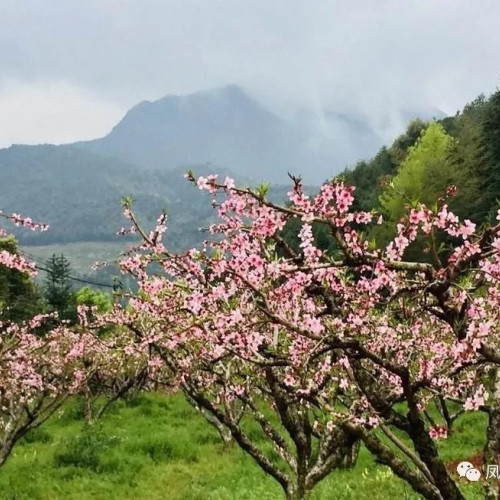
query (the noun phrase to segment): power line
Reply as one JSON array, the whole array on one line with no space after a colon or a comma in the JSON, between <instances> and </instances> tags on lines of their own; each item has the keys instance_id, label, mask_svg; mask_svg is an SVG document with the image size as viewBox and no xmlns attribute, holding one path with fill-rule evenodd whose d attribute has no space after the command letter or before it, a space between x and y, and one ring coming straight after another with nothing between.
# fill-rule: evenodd
<instances>
[{"instance_id":1,"label":"power line","mask_svg":"<svg viewBox=\"0 0 500 500\"><path fill-rule=\"evenodd\" d=\"M109 288L115 290L116 287L107 283L100 283L89 280L83 279L85 278L80 278L75 276L67 275L66 278L70 280L82 283L96 286L100 287ZM38 264L36 257L26 252L23 252L24 255L36 263L36 268L49 274L54 274L54 271L50 270L43 266Z\"/></svg>"},{"instance_id":2,"label":"power line","mask_svg":"<svg viewBox=\"0 0 500 500\"><path fill-rule=\"evenodd\" d=\"M95 282L81 278L76 277L68 275L65 277L70 280L79 282L96 286L109 288L113 289L115 288L113 285L102 283ZM36 268L49 274L54 274L54 272L48 269L37 264L36 263Z\"/></svg>"}]
</instances>

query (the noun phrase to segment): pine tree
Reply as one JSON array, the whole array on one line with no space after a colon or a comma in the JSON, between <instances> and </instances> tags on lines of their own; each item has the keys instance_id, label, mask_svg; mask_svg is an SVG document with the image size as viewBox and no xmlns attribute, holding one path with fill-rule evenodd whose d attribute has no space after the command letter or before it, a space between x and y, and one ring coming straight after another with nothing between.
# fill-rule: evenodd
<instances>
[{"instance_id":1,"label":"pine tree","mask_svg":"<svg viewBox=\"0 0 500 500\"><path fill-rule=\"evenodd\" d=\"M481 204L479 208L479 213L480 217L485 218L498 208L498 201L500 198L500 90L497 90L489 99L482 124L478 163L478 173L481 178Z\"/></svg>"},{"instance_id":2,"label":"pine tree","mask_svg":"<svg viewBox=\"0 0 500 500\"><path fill-rule=\"evenodd\" d=\"M405 205L418 201L430 205L436 202L438 198L444 195L446 189L450 184L455 184L457 179L449 162L449 157L453 144L453 139L445 132L443 126L437 123L431 123L423 133L415 145L409 148L408 154L400 166L396 175L393 179L393 188L387 189L382 195L380 199L381 204L392 223L397 222L403 214Z\"/></svg>"},{"instance_id":3,"label":"pine tree","mask_svg":"<svg viewBox=\"0 0 500 500\"><path fill-rule=\"evenodd\" d=\"M47 271L47 276L45 282L45 297L49 304L51 311L57 312L62 319L73 319L74 313L72 306L74 300L70 278L71 270L71 265L67 258L62 254L58 256L54 254L46 263Z\"/></svg>"},{"instance_id":4,"label":"pine tree","mask_svg":"<svg viewBox=\"0 0 500 500\"><path fill-rule=\"evenodd\" d=\"M419 202L431 207L446 193L446 189L451 185L462 184L449 158L454 146L454 139L446 133L442 125L434 122L423 131L421 136L414 146L410 147L407 155L401 164L389 187L380 195L380 203L385 213L386 221L384 225L372 228L370 236L381 244L386 245L395 235L394 227L404 214L407 206L417 206ZM407 256L414 260L423 261L436 260L435 252L431 257L422 251L428 245L422 238L418 238L407 251ZM433 244L437 251L443 241L437 238Z\"/></svg>"}]
</instances>

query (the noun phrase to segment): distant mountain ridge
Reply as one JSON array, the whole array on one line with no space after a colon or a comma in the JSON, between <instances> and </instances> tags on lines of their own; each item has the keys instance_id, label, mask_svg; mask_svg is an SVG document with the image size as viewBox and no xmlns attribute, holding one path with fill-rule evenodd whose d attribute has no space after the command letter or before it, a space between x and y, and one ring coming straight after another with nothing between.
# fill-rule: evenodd
<instances>
[{"instance_id":1,"label":"distant mountain ridge","mask_svg":"<svg viewBox=\"0 0 500 500\"><path fill-rule=\"evenodd\" d=\"M146 101L134 106L108 135L103 138L78 144L97 154L114 157L131 162L143 168L168 170L192 163L196 164L209 162L232 170L246 176L282 183L288 170L299 174L308 160L311 169L319 165L316 157L307 150L306 137L298 126L281 118L265 109L252 99L239 87L231 85L217 90L199 92L188 96L168 96L154 102Z\"/></svg>"},{"instance_id":2,"label":"distant mountain ridge","mask_svg":"<svg viewBox=\"0 0 500 500\"><path fill-rule=\"evenodd\" d=\"M166 209L169 215L168 243L177 251L198 244L203 238L198 228L208 226L214 215L209 198L187 182L183 176L185 169L181 168L170 171L142 170L134 165L115 158L104 157L71 145L56 146L43 145L39 146L14 146L0 151L0 186L8 186L8 190L0 190L2 209L7 212L16 212L29 215L50 225L49 231L42 233L20 230L14 232L22 244L35 245L89 241L123 241L116 233L121 227L130 224L121 214L121 198L132 194L139 217L147 229L154 226L157 217L162 209ZM192 166L198 174L205 175L216 169L209 165ZM221 174L235 176L232 172L220 169Z\"/></svg>"},{"instance_id":3,"label":"distant mountain ridge","mask_svg":"<svg viewBox=\"0 0 500 500\"><path fill-rule=\"evenodd\" d=\"M325 111L325 126L330 128L327 134L315 133L305 119L296 123L278 116L262 106L236 85L229 86L184 96L168 96L153 102L145 101L133 107L108 135L100 139L59 146L48 145L30 146L18 145L0 150L0 209L26 214L51 224L51 231L41 234L18 232L21 243L36 244L88 241L113 241L116 232L125 221L121 218L119 201L122 196L131 194L138 199L138 209L149 224L153 224L158 211L163 207L169 209L171 226L169 235L175 249L187 248L203 239L196 229L207 225L213 215L209 201L182 178L182 172L192 166L198 173L223 172L252 185L264 180L285 185L288 181L287 172L303 176L306 182L320 183L346 167L335 155L335 138L347 137L351 141L357 140L367 152L370 147L375 151L382 145L378 136L362 119Z\"/></svg>"}]
</instances>

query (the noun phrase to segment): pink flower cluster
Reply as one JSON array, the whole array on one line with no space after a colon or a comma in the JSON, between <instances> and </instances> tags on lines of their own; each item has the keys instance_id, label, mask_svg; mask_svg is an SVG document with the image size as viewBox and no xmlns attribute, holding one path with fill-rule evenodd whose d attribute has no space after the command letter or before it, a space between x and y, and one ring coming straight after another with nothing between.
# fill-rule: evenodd
<instances>
[{"instance_id":1,"label":"pink flower cluster","mask_svg":"<svg viewBox=\"0 0 500 500\"><path fill-rule=\"evenodd\" d=\"M34 263L30 262L20 255L11 253L6 250L0 251L0 265L23 272L25 272L32 276L36 276L36 271ZM15 226L28 228L34 231L38 230L42 232L48 230L49 226L46 224L35 223L31 218L22 216L16 213L8 215L0 211L0 217L13 223ZM0 226L0 237L4 237L8 235L7 231Z\"/></svg>"},{"instance_id":2,"label":"pink flower cluster","mask_svg":"<svg viewBox=\"0 0 500 500\"><path fill-rule=\"evenodd\" d=\"M181 387L190 384L216 403L253 397L271 397L273 391L284 391L293 399L321 409L329 423L344 418L368 429L385 420L354 372L363 369L376 382L387 401L402 400L411 389L421 410L436 396L462 401L466 409L477 409L484 404L487 394L475 366L493 362L483 354L489 349L496 350L500 340L500 249L499 226L491 229L488 239L477 234L474 223L460 220L442 203L436 211L422 205L412 208L396 228L397 234L384 250L370 248L362 227L382 220L367 211L352 211L354 189L336 181L323 185L316 196L305 195L299 180L289 192L287 206L276 205L257 190L235 188L234 180L227 178L219 185L216 175L197 178L188 173L188 179L214 198L219 220L209 228L213 236L202 247L178 255L159 245L165 229L165 219L149 234L135 227L144 240L139 252L128 255L122 262L122 270L138 278L139 291L125 311L117 312L123 324L143 329L139 347L155 346L163 355L155 362L172 372ZM456 241L446 263L405 262L405 252L418 236L431 236L440 230ZM324 225L336 245L332 253L319 248L314 233L315 225ZM283 239L283 228L298 220L298 250ZM438 426L430 431L432 437L446 437ZM127 216L136 224L132 211Z\"/></svg>"}]
</instances>

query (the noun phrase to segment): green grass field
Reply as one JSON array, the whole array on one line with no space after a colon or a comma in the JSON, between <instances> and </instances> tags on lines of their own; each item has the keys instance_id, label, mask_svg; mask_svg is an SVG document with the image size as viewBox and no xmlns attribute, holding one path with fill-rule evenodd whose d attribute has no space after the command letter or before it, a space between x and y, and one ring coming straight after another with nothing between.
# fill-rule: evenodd
<instances>
[{"instance_id":1,"label":"green grass field","mask_svg":"<svg viewBox=\"0 0 500 500\"><path fill-rule=\"evenodd\" d=\"M236 448L224 452L216 431L178 395L151 394L134 398L127 402L119 402L99 422L86 429L82 422L82 405L74 400L43 426L25 437L6 464L0 471L0 500L70 499L135 500L174 499L191 500L245 499L260 500L285 498L275 481L267 477L250 458ZM418 498L405 483L395 478L386 467L377 464L363 448L357 466L353 470L335 471L320 484L312 495L313 499L393 500ZM481 432L485 423L480 415L468 414L457 423L457 433L441 444L446 460L463 459L475 454L482 447ZM468 499L480 498L478 486L470 487L464 481L463 488ZM252 438L262 443L260 433L255 429Z\"/></svg>"}]
</instances>

